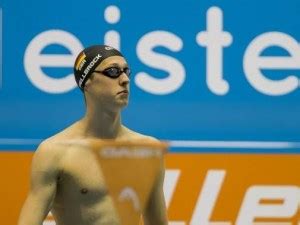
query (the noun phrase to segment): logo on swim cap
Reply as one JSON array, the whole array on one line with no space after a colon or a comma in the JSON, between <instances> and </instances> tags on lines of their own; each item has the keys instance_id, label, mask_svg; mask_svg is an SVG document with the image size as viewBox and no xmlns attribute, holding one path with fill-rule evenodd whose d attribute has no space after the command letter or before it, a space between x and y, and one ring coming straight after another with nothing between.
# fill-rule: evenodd
<instances>
[{"instance_id":1,"label":"logo on swim cap","mask_svg":"<svg viewBox=\"0 0 300 225\"><path fill-rule=\"evenodd\" d=\"M95 56L90 63L85 69L79 81L79 85L82 89L82 84L86 77L89 73L90 71L93 67L99 60L99 59L103 56L99 54Z\"/></svg>"},{"instance_id":2,"label":"logo on swim cap","mask_svg":"<svg viewBox=\"0 0 300 225\"><path fill-rule=\"evenodd\" d=\"M111 46L107 46L106 45L105 50L113 50L115 48L109 47Z\"/></svg>"},{"instance_id":3,"label":"logo on swim cap","mask_svg":"<svg viewBox=\"0 0 300 225\"><path fill-rule=\"evenodd\" d=\"M81 70L83 66L86 62L85 57L86 59L86 56L84 52L82 52L78 58L75 68L77 69L75 70Z\"/></svg>"}]
</instances>

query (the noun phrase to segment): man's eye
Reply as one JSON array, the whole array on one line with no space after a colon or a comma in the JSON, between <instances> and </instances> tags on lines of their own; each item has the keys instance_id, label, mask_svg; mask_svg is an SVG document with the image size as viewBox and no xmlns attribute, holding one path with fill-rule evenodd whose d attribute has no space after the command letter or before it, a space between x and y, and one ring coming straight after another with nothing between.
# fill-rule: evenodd
<instances>
[{"instance_id":1,"label":"man's eye","mask_svg":"<svg viewBox=\"0 0 300 225\"><path fill-rule=\"evenodd\" d=\"M120 70L118 68L114 67L110 68L107 70L113 73L116 73Z\"/></svg>"},{"instance_id":2,"label":"man's eye","mask_svg":"<svg viewBox=\"0 0 300 225\"><path fill-rule=\"evenodd\" d=\"M129 76L131 72L130 68L124 68L124 72Z\"/></svg>"}]
</instances>

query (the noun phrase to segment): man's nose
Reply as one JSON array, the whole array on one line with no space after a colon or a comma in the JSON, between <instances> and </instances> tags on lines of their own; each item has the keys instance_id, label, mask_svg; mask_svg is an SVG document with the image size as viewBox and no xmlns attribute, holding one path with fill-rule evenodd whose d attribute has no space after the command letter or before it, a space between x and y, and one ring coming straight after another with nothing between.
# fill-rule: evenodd
<instances>
[{"instance_id":1,"label":"man's nose","mask_svg":"<svg viewBox=\"0 0 300 225\"><path fill-rule=\"evenodd\" d=\"M123 85L121 86L129 84L130 80L126 73L124 72L120 75L119 79L120 85Z\"/></svg>"}]
</instances>

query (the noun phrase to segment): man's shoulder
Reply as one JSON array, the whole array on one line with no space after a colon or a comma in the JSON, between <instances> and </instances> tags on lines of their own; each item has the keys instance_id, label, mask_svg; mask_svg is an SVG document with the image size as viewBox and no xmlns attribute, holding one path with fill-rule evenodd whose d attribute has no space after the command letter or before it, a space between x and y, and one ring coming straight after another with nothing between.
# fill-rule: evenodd
<instances>
[{"instance_id":1,"label":"man's shoulder","mask_svg":"<svg viewBox=\"0 0 300 225\"><path fill-rule=\"evenodd\" d=\"M40 143L38 147L34 153L32 160L32 165L33 171L56 171L57 167L58 169L63 155L63 151L61 151L61 149L57 147L58 145L50 138L49 138Z\"/></svg>"},{"instance_id":2,"label":"man's shoulder","mask_svg":"<svg viewBox=\"0 0 300 225\"><path fill-rule=\"evenodd\" d=\"M50 159L56 156L61 153L59 146L58 141L55 140L55 138L51 137L47 139L46 139L40 143L34 154L35 154L35 156L43 157L43 156L48 158Z\"/></svg>"},{"instance_id":3,"label":"man's shoulder","mask_svg":"<svg viewBox=\"0 0 300 225\"><path fill-rule=\"evenodd\" d=\"M74 133L74 128L76 124L77 123L75 123L71 125L49 137L42 142L39 147L40 148L47 150L54 150L63 147L65 148L67 143L71 143L72 140L76 139L76 135ZM77 138L78 140L78 137Z\"/></svg>"},{"instance_id":4,"label":"man's shoulder","mask_svg":"<svg viewBox=\"0 0 300 225\"><path fill-rule=\"evenodd\" d=\"M54 155L52 156L63 154L64 151L62 150L66 150L66 145L64 144L68 142L70 138L68 134L70 129L70 127L67 128L47 138L40 143L35 153L36 154L42 154L50 156Z\"/></svg>"}]
</instances>

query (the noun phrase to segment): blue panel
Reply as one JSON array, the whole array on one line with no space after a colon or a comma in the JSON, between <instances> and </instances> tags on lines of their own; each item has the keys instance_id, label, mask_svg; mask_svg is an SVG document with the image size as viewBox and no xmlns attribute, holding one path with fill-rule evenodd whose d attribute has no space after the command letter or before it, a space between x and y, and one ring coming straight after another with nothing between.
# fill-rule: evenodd
<instances>
[{"instance_id":1,"label":"blue panel","mask_svg":"<svg viewBox=\"0 0 300 225\"><path fill-rule=\"evenodd\" d=\"M3 25L2 16L2 8L0 8L0 91L2 88L2 47L3 49L2 44L3 37L2 28L2 23Z\"/></svg>"},{"instance_id":2,"label":"blue panel","mask_svg":"<svg viewBox=\"0 0 300 225\"><path fill-rule=\"evenodd\" d=\"M299 15L300 1L296 0L284 1L280 0L268 1L226 0L148 1L99 1L93 0L87 1L26 1L2 0L0 4L0 96L0 149L34 149L41 140L58 132L83 116L85 110L82 94L74 85L75 81L69 82L69 90L59 91L59 80L57 84L57 93L47 91L47 82L38 78L41 74L54 79L61 79L72 74L72 66L67 56L74 57L72 50L78 52L79 47L104 42L104 36L112 30L120 34L120 46L132 69L130 105L123 111L123 122L132 129L164 140L197 141L198 146L190 148L188 142L182 147L173 146L173 151L207 151L270 152L268 151L299 152L300 132L300 93L299 89L300 69L300 19ZM110 5L114 5L121 13L119 20L113 24L107 21L104 12ZM146 72L159 83L151 87L148 82L142 85L138 82L139 72ZM42 57L64 55L66 60L54 59L54 64L42 63ZM262 147L254 148L256 142L274 143L274 149ZM244 144L232 149L228 148L232 142L237 143L253 143L252 147ZM211 146L202 146L203 141L213 141ZM169 85L164 83L166 78L174 79ZM288 147L279 147L282 142L289 143ZM42 85L41 88L30 80L34 79ZM143 52L141 56L137 53L139 46ZM229 89L221 81L227 81ZM218 143L226 143L218 148ZM158 94L160 89L166 92ZM149 50L146 45L153 45Z\"/></svg>"}]
</instances>

